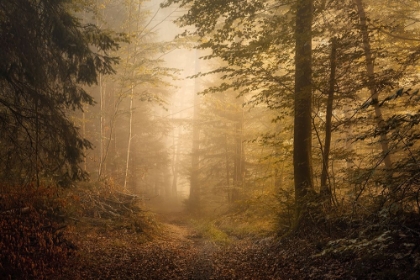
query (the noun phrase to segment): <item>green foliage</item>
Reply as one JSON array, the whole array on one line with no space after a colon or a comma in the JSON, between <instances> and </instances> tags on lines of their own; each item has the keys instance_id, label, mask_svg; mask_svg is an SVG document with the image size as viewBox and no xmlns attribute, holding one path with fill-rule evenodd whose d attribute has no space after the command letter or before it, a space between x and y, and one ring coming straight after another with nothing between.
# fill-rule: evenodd
<instances>
[{"instance_id":1,"label":"green foliage","mask_svg":"<svg viewBox=\"0 0 420 280\"><path fill-rule=\"evenodd\" d=\"M90 110L86 110L84 116L78 115L77 121L79 125L84 127L84 136L92 142L95 148L92 152L87 153L85 169L91 174L98 174L97 180L113 180L118 184L124 184L126 180L129 190L135 191L153 192L167 182L161 184L155 183L159 180L167 180L168 164L169 160L164 144L170 125L166 122L166 118L156 117L165 115L170 95L168 79L176 79L177 70L164 66L163 54L177 48L176 43L165 43L157 42L154 30L155 21L148 21L150 13L143 0L133 1L95 1L94 6L97 11L88 15L93 15L95 20L105 27L125 34L125 40L117 50L113 50L110 54L119 57L119 64L114 67L116 75L101 76L98 85L88 89L100 105ZM131 154L127 163L127 153ZM132 135L128 135L131 128Z\"/></svg>"},{"instance_id":2,"label":"green foliage","mask_svg":"<svg viewBox=\"0 0 420 280\"><path fill-rule=\"evenodd\" d=\"M214 221L205 219L201 219L199 220L192 220L191 223L195 232L197 236L205 238L209 240L218 244L227 244L231 241L228 235L216 226Z\"/></svg>"},{"instance_id":3,"label":"green foliage","mask_svg":"<svg viewBox=\"0 0 420 280\"><path fill-rule=\"evenodd\" d=\"M230 211L225 215L219 217L216 222L217 226L233 239L245 239L249 238L254 239L261 239L270 236L278 230L277 225L277 218L276 213L278 213L278 208L267 204L263 204L265 207L260 206L261 202L256 200L242 203L249 205L247 209L241 211L233 210ZM275 203L274 198L270 200L266 199L268 203Z\"/></svg>"},{"instance_id":4,"label":"green foliage","mask_svg":"<svg viewBox=\"0 0 420 280\"><path fill-rule=\"evenodd\" d=\"M292 11L287 3L274 4L269 1L231 1L220 3L212 1L168 1L164 6L176 3L189 8L190 12L180 17L178 21L181 26L192 25L196 27L192 34L201 38L198 49L211 49L212 53L201 58L206 59L219 58L226 63L205 74L219 74L224 83L207 88L203 93L223 92L228 90L233 91L238 95L248 95L250 99L248 103L253 105L264 104L273 109L286 107L291 105L293 89L293 61L292 56L293 36Z\"/></svg>"},{"instance_id":5,"label":"green foliage","mask_svg":"<svg viewBox=\"0 0 420 280\"><path fill-rule=\"evenodd\" d=\"M358 183L363 186L359 194L366 190L369 182L375 183L377 191L380 193L380 203L377 209L382 211L384 206L391 216L398 214L399 211L420 211L420 206L418 202L418 188L419 176L417 160L420 153L418 141L420 137L418 126L420 122L420 115L417 109L417 104L412 103L412 99L417 97L418 90L400 88L383 99L380 105L387 109L391 107L393 112L384 120L383 126L374 129L358 136L359 141L368 138L376 139L381 135L387 135L391 147L389 154L393 156L394 160L394 167L390 170L385 170L381 169L380 165L384 158L384 155L379 153L373 156L373 160L377 164L366 170L359 170Z\"/></svg>"},{"instance_id":6,"label":"green foliage","mask_svg":"<svg viewBox=\"0 0 420 280\"><path fill-rule=\"evenodd\" d=\"M80 136L78 129L69 119L69 110L80 110L84 104L94 104L93 99L82 86L95 84L99 74L111 74L117 59L108 55L107 52L118 48L117 36L104 32L94 25L82 25L77 18L73 16L67 1L37 1L27 0L11 1L5 0L0 4L0 46L2 50L0 57L0 81L1 93L0 102L1 150L0 154L1 178L5 180L27 183L42 177L72 180L84 178L86 175L77 167L83 157L82 149L91 148L91 143Z\"/></svg>"},{"instance_id":7,"label":"green foliage","mask_svg":"<svg viewBox=\"0 0 420 280\"><path fill-rule=\"evenodd\" d=\"M333 81L334 100L330 162L328 170L328 184L332 191L334 207L349 207L357 214L382 216L385 208L391 216L406 211L419 211L417 159L420 155L418 151L418 91L410 88L417 88L419 49L415 35L418 31L418 16L413 9L405 8L416 5L415 1L406 1L388 5L381 1L367 0L358 5L353 1L327 1L314 1L312 84L313 88L312 134L318 143L312 154L316 186L322 167L322 157L325 126L326 94L329 89L329 58L331 51L331 38L337 40L337 71ZM212 73L221 80L211 84L202 93L206 94L209 110L216 114L204 113L206 123L203 134L203 156L200 168L204 187L213 187L219 194L228 184L229 161L225 159L234 154L230 149L235 143L228 138L235 128L229 125L228 106L224 107L216 104L229 100L223 94L243 97L247 105L252 105L254 110L275 109L270 118L277 120L278 126L267 126L260 137L250 137L246 143L246 174L254 174L244 180L245 197L260 188L270 190L274 186L279 194L278 199L283 203L281 221L288 224L293 193L289 187L292 173L290 169L291 119L293 105L294 73L294 52L295 7L286 1L275 2L267 1L227 1L224 6L215 1L171 0L162 5L179 5L189 10L177 22L182 26L194 26L193 31L182 33L181 37L192 34L200 38L198 48L211 50L201 59L208 60L216 58L222 60L213 71L195 75L200 78ZM260 143L265 152L250 154L254 143ZM392 167L384 166L386 156L392 156ZM248 119L244 123L247 133L252 129ZM268 174L258 173L258 168L266 167ZM366 10L366 18L361 12L360 6ZM325 214L335 208L325 208ZM320 203L316 211L325 206ZM389 151L383 149L387 144Z\"/></svg>"},{"instance_id":8,"label":"green foliage","mask_svg":"<svg viewBox=\"0 0 420 280\"><path fill-rule=\"evenodd\" d=\"M248 199L252 200L257 193L262 196L272 193L273 188L283 188L282 183L287 186L290 169L290 164L285 167L281 160L291 160L289 144L285 143L290 137L287 132L290 127L290 121L286 116L292 114L293 72L293 9L286 3L274 4L269 1L231 1L222 4L211 1L169 1L165 5L176 3L189 8L190 12L181 17L178 22L182 26L195 25L193 35L201 38L198 49L210 49L212 52L203 56L203 60L218 59L216 69L203 74L198 74L196 78L212 74L217 77L202 93L205 94L200 120L202 130L200 148L200 173L204 198L202 202L211 208L224 203L247 203ZM267 130L272 130L278 139L272 141L276 145L266 144L271 141L266 139ZM284 125L270 124L272 119L285 120ZM241 107L248 105L255 107L252 112ZM266 108L277 110L276 112L267 112ZM191 34L185 33L180 36L187 36Z\"/></svg>"}]
</instances>

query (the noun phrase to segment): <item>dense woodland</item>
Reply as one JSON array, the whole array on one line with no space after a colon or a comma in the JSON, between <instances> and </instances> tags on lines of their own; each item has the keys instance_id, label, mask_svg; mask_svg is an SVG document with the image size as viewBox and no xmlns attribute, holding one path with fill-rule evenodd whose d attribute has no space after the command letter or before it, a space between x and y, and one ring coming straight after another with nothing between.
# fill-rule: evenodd
<instances>
[{"instance_id":1,"label":"dense woodland","mask_svg":"<svg viewBox=\"0 0 420 280\"><path fill-rule=\"evenodd\" d=\"M157 1L133 0L0 0L0 279L420 279L420 113L420 2L416 0L276 0L164 0L156 12L149 8ZM180 30L168 40L161 40L159 27L172 20ZM181 53L175 61L170 53Z\"/></svg>"}]
</instances>

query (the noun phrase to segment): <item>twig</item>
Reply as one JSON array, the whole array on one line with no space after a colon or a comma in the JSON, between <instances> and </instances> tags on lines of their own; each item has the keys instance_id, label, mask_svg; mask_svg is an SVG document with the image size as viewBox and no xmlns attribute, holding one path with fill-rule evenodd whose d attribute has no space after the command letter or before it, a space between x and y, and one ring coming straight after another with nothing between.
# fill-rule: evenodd
<instances>
[{"instance_id":1,"label":"twig","mask_svg":"<svg viewBox=\"0 0 420 280\"><path fill-rule=\"evenodd\" d=\"M412 232L415 233L420 236L420 232L414 230L404 225L403 226L403 227Z\"/></svg>"}]
</instances>

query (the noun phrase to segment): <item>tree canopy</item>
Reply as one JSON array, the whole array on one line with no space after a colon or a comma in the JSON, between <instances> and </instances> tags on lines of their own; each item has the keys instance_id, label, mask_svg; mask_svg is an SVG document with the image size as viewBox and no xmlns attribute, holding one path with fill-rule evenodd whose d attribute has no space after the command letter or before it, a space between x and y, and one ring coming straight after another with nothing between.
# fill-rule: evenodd
<instances>
[{"instance_id":1,"label":"tree canopy","mask_svg":"<svg viewBox=\"0 0 420 280\"><path fill-rule=\"evenodd\" d=\"M75 5L65 0L17 0L5 0L0 2L0 92L0 124L2 133L0 135L0 162L2 179L27 183L38 181L40 177L55 178L71 180L86 176L78 166L82 159L82 149L91 147L90 142L80 136L78 129L69 118L69 111L82 109L83 104L95 104L92 98L83 87L97 83L98 74L114 74L113 65L117 62L117 58L108 55L108 51L118 49L118 36L100 29L92 24L83 24L75 15Z\"/></svg>"},{"instance_id":2,"label":"tree canopy","mask_svg":"<svg viewBox=\"0 0 420 280\"><path fill-rule=\"evenodd\" d=\"M359 184L365 179L369 181L373 173L387 173L379 183L391 204L397 198L394 194L399 187L390 188L390 179L401 173L392 165L402 157L401 140L396 141L395 132L390 131L389 121L395 122L397 118L394 108L383 106L396 95L389 92L406 92L408 97L411 93L410 88L415 87L418 79L415 65L419 58L418 46L413 35L418 29L418 20L411 9L402 7L416 4L410 1L387 7L377 1L295 1L218 1L168 0L162 6L178 5L188 11L177 20L181 27L192 27L179 36L193 35L199 37L198 49L209 49L210 53L201 57L205 60L220 58L223 62L217 68L197 75L216 74L223 81L205 89L202 93L232 92L238 96L245 96L246 104L274 109L277 115L274 121L281 121L293 114L294 124L294 134L289 134L294 142L294 173L296 205L308 194L320 189L330 194L334 179L331 175L334 171L328 165L331 136L336 138L337 148L345 141L342 155L333 155L340 161L348 162L341 176ZM361 185L361 190L348 191L357 195L348 197L343 189L342 194L345 199L359 199L366 187ZM372 142L357 151L352 150L352 143L368 140ZM322 186L311 176L322 175L320 166L324 166ZM373 145L369 159L365 161L367 149ZM318 141L316 149L311 149L313 138ZM389 17L384 17L384 13L377 13L375 9L383 9ZM326 109L329 120L326 126L324 117ZM397 157L395 162L390 161L391 155ZM359 167L349 164L356 160ZM312 162L320 163L312 169ZM322 138L325 138L326 153Z\"/></svg>"}]
</instances>

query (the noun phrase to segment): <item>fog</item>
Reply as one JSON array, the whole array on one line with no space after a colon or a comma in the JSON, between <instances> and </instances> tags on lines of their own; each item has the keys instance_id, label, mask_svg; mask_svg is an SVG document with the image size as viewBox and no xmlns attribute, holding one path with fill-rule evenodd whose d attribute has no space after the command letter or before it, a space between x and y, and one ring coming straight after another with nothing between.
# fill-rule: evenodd
<instances>
[{"instance_id":1,"label":"fog","mask_svg":"<svg viewBox=\"0 0 420 280\"><path fill-rule=\"evenodd\" d=\"M419 77L420 47L419 0L390 1L364 0L341 1L222 0L167 0L169 8L161 9L157 0L0 0L0 279L17 279L420 279L420 164L420 81ZM178 19L185 25L186 31L173 23ZM176 3L186 4L182 9L176 9Z\"/></svg>"},{"instance_id":2,"label":"fog","mask_svg":"<svg viewBox=\"0 0 420 280\"><path fill-rule=\"evenodd\" d=\"M161 54L158 54L159 59L163 59L165 67L176 69L178 71L172 79L166 79L170 86L168 100L166 100L163 111L158 108L156 114L161 114L157 117L169 125L168 130L165 134L165 138L164 142L166 151L171 162L169 162L171 171L168 180L171 185L165 187L170 188L170 191L161 190L152 194L141 187L135 189L135 193L144 194L146 201L146 205L156 211L180 211L185 207L184 202L189 197L190 191L190 181L188 172L184 171L186 167L180 167L182 159L187 159L191 152L192 144L190 137L191 133L195 107L194 102L194 96L198 94L202 87L201 85L202 79L191 77L199 73L202 63L199 59L198 51L187 46L180 45ZM160 0L153 0L146 4L145 8L151 12L146 21L147 25L157 42L172 42L178 34L182 33L183 29L178 27L174 21L184 12L178 8L160 8ZM195 43L189 43L191 47Z\"/></svg>"}]
</instances>

